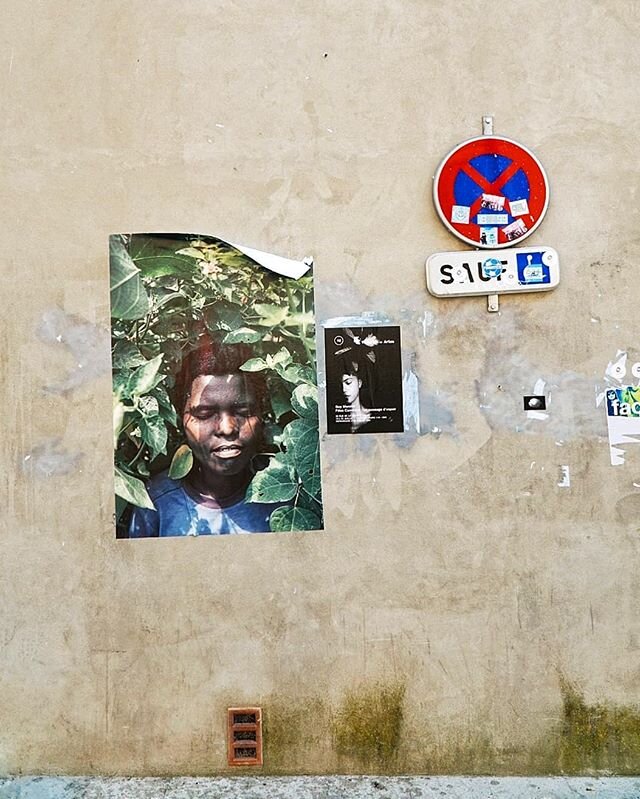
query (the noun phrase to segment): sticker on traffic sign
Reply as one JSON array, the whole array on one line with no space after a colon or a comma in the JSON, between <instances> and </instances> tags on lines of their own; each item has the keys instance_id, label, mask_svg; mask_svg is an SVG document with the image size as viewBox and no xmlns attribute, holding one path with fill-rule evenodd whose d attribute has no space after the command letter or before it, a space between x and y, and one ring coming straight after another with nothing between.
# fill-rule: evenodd
<instances>
[{"instance_id":1,"label":"sticker on traffic sign","mask_svg":"<svg viewBox=\"0 0 640 799\"><path fill-rule=\"evenodd\" d=\"M547 291L557 287L560 278L558 253L552 247L541 246L505 250L483 251L461 251L437 253L429 257L426 262L427 287L431 294L438 297L490 295L517 292Z\"/></svg>"},{"instance_id":2,"label":"sticker on traffic sign","mask_svg":"<svg viewBox=\"0 0 640 799\"><path fill-rule=\"evenodd\" d=\"M434 178L434 203L441 220L452 233L465 242L480 248L500 248L512 246L527 238L540 224L548 208L549 188L545 172L537 158L526 148L510 139L489 135L472 139L459 144L440 164Z\"/></svg>"}]
</instances>

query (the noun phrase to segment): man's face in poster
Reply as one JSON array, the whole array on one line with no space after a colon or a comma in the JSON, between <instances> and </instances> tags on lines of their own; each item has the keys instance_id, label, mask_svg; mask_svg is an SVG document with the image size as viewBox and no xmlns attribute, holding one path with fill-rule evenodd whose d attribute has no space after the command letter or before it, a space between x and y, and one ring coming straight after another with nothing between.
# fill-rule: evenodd
<instances>
[{"instance_id":1,"label":"man's face in poster","mask_svg":"<svg viewBox=\"0 0 640 799\"><path fill-rule=\"evenodd\" d=\"M258 400L250 383L242 373L224 375L200 375L194 379L184 408L183 423L187 441L197 462L213 476L220 477L238 475L248 469L253 458L257 454L262 436L262 421L259 415Z\"/></svg>"}]
</instances>

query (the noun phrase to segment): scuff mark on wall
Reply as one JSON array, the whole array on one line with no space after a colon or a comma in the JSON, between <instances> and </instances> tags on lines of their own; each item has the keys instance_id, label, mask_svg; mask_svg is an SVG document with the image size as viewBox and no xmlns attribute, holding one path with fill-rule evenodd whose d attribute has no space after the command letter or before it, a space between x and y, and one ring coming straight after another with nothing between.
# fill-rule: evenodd
<instances>
[{"instance_id":1,"label":"scuff mark on wall","mask_svg":"<svg viewBox=\"0 0 640 799\"><path fill-rule=\"evenodd\" d=\"M22 458L22 471L33 478L49 478L53 476L64 475L75 471L83 457L85 453L70 453L61 447L61 438L55 438L47 440L35 447Z\"/></svg>"},{"instance_id":2,"label":"scuff mark on wall","mask_svg":"<svg viewBox=\"0 0 640 799\"><path fill-rule=\"evenodd\" d=\"M451 409L451 402L443 402L440 396L444 396L442 392L434 393L430 392L422 395L421 402L423 411L422 420L422 428L424 432L428 433L437 438L444 434L453 436L457 436L454 413Z\"/></svg>"},{"instance_id":3,"label":"scuff mark on wall","mask_svg":"<svg viewBox=\"0 0 640 799\"><path fill-rule=\"evenodd\" d=\"M421 432L420 415L420 406L419 383L418 378L415 372L415 353L411 353L411 366L405 371L402 382L402 387L404 407L404 426L405 432L413 431L419 436Z\"/></svg>"},{"instance_id":4,"label":"scuff mark on wall","mask_svg":"<svg viewBox=\"0 0 640 799\"><path fill-rule=\"evenodd\" d=\"M371 311L372 312L364 312L358 315L339 316L321 320L320 325L325 328L340 327L365 327L373 325L385 325L390 323L391 319L386 315Z\"/></svg>"},{"instance_id":5,"label":"scuff mark on wall","mask_svg":"<svg viewBox=\"0 0 640 799\"><path fill-rule=\"evenodd\" d=\"M531 373L536 370L529 361L515 352L508 353L489 351L482 376L476 383L478 405L492 430L507 430L518 433L540 433L540 421L544 421L544 433L563 443L581 437L597 437L605 435L605 421L594 409L594 383L586 377L572 371L546 375L542 378L549 405L553 397L553 412L542 419L528 415L536 412L522 412L522 396L530 393L535 394L543 392L531 391Z\"/></svg>"},{"instance_id":6,"label":"scuff mark on wall","mask_svg":"<svg viewBox=\"0 0 640 799\"><path fill-rule=\"evenodd\" d=\"M59 308L53 308L44 312L37 329L38 338L45 343L68 350L73 358L74 364L63 379L45 386L45 391L55 394L65 394L109 372L111 367L110 356L109 335L107 331L82 318L67 313Z\"/></svg>"}]
</instances>

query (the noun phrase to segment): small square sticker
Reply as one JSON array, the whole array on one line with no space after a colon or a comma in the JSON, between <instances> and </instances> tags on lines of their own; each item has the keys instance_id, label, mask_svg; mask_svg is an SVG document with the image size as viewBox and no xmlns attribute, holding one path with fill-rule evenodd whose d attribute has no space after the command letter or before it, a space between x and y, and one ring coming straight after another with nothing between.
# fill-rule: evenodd
<instances>
[{"instance_id":1,"label":"small square sticker","mask_svg":"<svg viewBox=\"0 0 640 799\"><path fill-rule=\"evenodd\" d=\"M510 210L513 217L523 216L529 213L528 203L526 199L518 199L510 202Z\"/></svg>"},{"instance_id":2,"label":"small square sticker","mask_svg":"<svg viewBox=\"0 0 640 799\"><path fill-rule=\"evenodd\" d=\"M508 241L511 241L521 236L528 231L528 229L522 219L516 219L514 222L502 229Z\"/></svg>"},{"instance_id":3,"label":"small square sticker","mask_svg":"<svg viewBox=\"0 0 640 799\"><path fill-rule=\"evenodd\" d=\"M505 199L503 196L483 193L481 199L481 208L491 211L503 211L505 204Z\"/></svg>"},{"instance_id":4,"label":"small square sticker","mask_svg":"<svg viewBox=\"0 0 640 799\"><path fill-rule=\"evenodd\" d=\"M470 206L453 205L452 210L451 219L452 223L461 224L468 224L470 217Z\"/></svg>"},{"instance_id":5,"label":"small square sticker","mask_svg":"<svg viewBox=\"0 0 640 799\"><path fill-rule=\"evenodd\" d=\"M480 244L489 246L493 246L497 245L498 241L498 227L482 227L480 230Z\"/></svg>"}]
</instances>

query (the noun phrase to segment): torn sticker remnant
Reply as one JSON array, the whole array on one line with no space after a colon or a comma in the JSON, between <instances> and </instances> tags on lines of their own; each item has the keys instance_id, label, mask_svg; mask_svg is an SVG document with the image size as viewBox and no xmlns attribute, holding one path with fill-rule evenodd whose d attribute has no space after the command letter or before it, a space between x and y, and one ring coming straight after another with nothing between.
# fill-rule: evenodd
<instances>
[{"instance_id":1,"label":"torn sticker remnant","mask_svg":"<svg viewBox=\"0 0 640 799\"><path fill-rule=\"evenodd\" d=\"M627 386L619 388L607 388L606 393L607 420L611 465L622 465L624 461L624 450L618 445L640 443L640 387Z\"/></svg>"}]
</instances>

